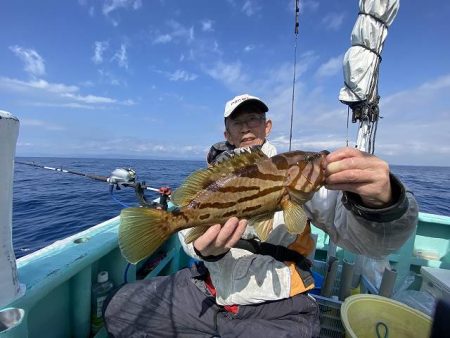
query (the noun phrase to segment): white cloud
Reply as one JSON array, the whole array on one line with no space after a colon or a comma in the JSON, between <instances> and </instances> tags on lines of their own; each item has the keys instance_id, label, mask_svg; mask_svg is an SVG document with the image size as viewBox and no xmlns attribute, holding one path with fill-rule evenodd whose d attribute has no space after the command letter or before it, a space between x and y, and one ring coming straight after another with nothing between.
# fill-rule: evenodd
<instances>
[{"instance_id":1,"label":"white cloud","mask_svg":"<svg viewBox=\"0 0 450 338\"><path fill-rule=\"evenodd\" d=\"M15 53L25 64L25 71L29 73L30 75L35 76L40 76L45 74L45 64L44 60L36 51L32 49L28 49L15 45L8 48Z\"/></svg>"},{"instance_id":2,"label":"white cloud","mask_svg":"<svg viewBox=\"0 0 450 338\"><path fill-rule=\"evenodd\" d=\"M418 90L420 91L424 90L431 91L435 91L443 89L447 89L450 88L450 75L444 75L432 81L425 82L424 84L420 86Z\"/></svg>"},{"instance_id":3,"label":"white cloud","mask_svg":"<svg viewBox=\"0 0 450 338\"><path fill-rule=\"evenodd\" d=\"M92 57L92 61L96 64L101 64L103 61L103 55L106 50L109 46L109 43L106 41L96 41L94 45L94 56Z\"/></svg>"},{"instance_id":4,"label":"white cloud","mask_svg":"<svg viewBox=\"0 0 450 338\"><path fill-rule=\"evenodd\" d=\"M449 114L450 100L448 93L450 90L450 73L426 82L416 87L387 96L381 99L380 105L382 109L381 115L386 117L403 116L407 111L409 118L425 120L430 116L435 118L442 114Z\"/></svg>"},{"instance_id":5,"label":"white cloud","mask_svg":"<svg viewBox=\"0 0 450 338\"><path fill-rule=\"evenodd\" d=\"M25 91L31 89L40 89L48 92L60 94L59 93L75 92L79 90L78 86L67 85L56 83L50 83L42 79L26 81L22 81L17 79L13 79L4 77L0 77L0 87L1 87L15 91Z\"/></svg>"},{"instance_id":6,"label":"white cloud","mask_svg":"<svg viewBox=\"0 0 450 338\"><path fill-rule=\"evenodd\" d=\"M239 62L229 63L225 63L220 61L209 67L206 68L206 72L213 78L222 82L229 87L233 89L236 84L242 84L242 86L246 86L244 84L247 80L246 76L242 71L242 64Z\"/></svg>"},{"instance_id":7,"label":"white cloud","mask_svg":"<svg viewBox=\"0 0 450 338\"><path fill-rule=\"evenodd\" d=\"M117 51L116 52L113 57L112 60L117 62L118 66L123 68L128 69L128 61L126 45L125 44L121 44L121 46L119 50Z\"/></svg>"},{"instance_id":8,"label":"white cloud","mask_svg":"<svg viewBox=\"0 0 450 338\"><path fill-rule=\"evenodd\" d=\"M18 141L17 144L18 149L20 147L33 147L36 145L30 142L24 142Z\"/></svg>"},{"instance_id":9,"label":"white cloud","mask_svg":"<svg viewBox=\"0 0 450 338\"><path fill-rule=\"evenodd\" d=\"M117 86L122 85L126 86L127 85L126 82L124 82L118 79L115 75L110 72L103 69L99 69L98 72L100 76L101 80L102 83L106 83L110 85Z\"/></svg>"},{"instance_id":10,"label":"white cloud","mask_svg":"<svg viewBox=\"0 0 450 338\"><path fill-rule=\"evenodd\" d=\"M125 100L123 101L107 97L92 95L78 95L79 87L55 83L50 83L41 79L28 81L28 82L10 78L0 77L0 88L14 92L18 92L25 96L26 94L30 97L38 96L40 101L30 103L30 105L39 105L56 106L76 108L87 108L85 107L76 105L77 102L93 105L103 104L116 105L131 105L136 104L131 100ZM41 102L46 98L48 102Z\"/></svg>"},{"instance_id":11,"label":"white cloud","mask_svg":"<svg viewBox=\"0 0 450 338\"><path fill-rule=\"evenodd\" d=\"M262 9L261 8L255 1L251 0L246 0L243 5L242 7L242 11L248 16L252 16Z\"/></svg>"},{"instance_id":12,"label":"white cloud","mask_svg":"<svg viewBox=\"0 0 450 338\"><path fill-rule=\"evenodd\" d=\"M82 86L87 87L94 87L95 84L93 84L95 83L89 80L86 81L85 81L78 83Z\"/></svg>"},{"instance_id":13,"label":"white cloud","mask_svg":"<svg viewBox=\"0 0 450 338\"><path fill-rule=\"evenodd\" d=\"M61 94L61 96L85 103L91 104L95 104L100 103L102 104L109 103L111 104L119 102L115 99L113 99L108 97L104 97L92 95L88 95L84 96L67 93L63 93L65 94Z\"/></svg>"},{"instance_id":14,"label":"white cloud","mask_svg":"<svg viewBox=\"0 0 450 338\"><path fill-rule=\"evenodd\" d=\"M255 49L256 48L252 45L249 45L245 46L244 50L245 52L249 52Z\"/></svg>"},{"instance_id":15,"label":"white cloud","mask_svg":"<svg viewBox=\"0 0 450 338\"><path fill-rule=\"evenodd\" d=\"M62 126L49 122L40 120L23 118L20 121L21 126L28 127L35 127L42 128L47 130L56 131L61 131L66 130L66 128Z\"/></svg>"},{"instance_id":16,"label":"white cloud","mask_svg":"<svg viewBox=\"0 0 450 338\"><path fill-rule=\"evenodd\" d=\"M202 27L202 31L206 32L210 32L214 31L213 26L214 21L210 20L203 20L201 23Z\"/></svg>"},{"instance_id":17,"label":"white cloud","mask_svg":"<svg viewBox=\"0 0 450 338\"><path fill-rule=\"evenodd\" d=\"M95 110L104 109L108 108L106 106L82 104L73 102L67 103L62 102L62 103L41 102L34 102L30 104L31 106L42 107L52 107L63 108L76 109Z\"/></svg>"},{"instance_id":18,"label":"white cloud","mask_svg":"<svg viewBox=\"0 0 450 338\"><path fill-rule=\"evenodd\" d=\"M320 4L319 1L311 0L303 0L305 1L300 1L300 9L301 13L305 13L303 12L308 11L314 12L318 9ZM291 8L294 8L294 6L291 6Z\"/></svg>"},{"instance_id":19,"label":"white cloud","mask_svg":"<svg viewBox=\"0 0 450 338\"><path fill-rule=\"evenodd\" d=\"M173 39L171 35L169 34L162 34L157 36L156 36L153 41L154 44L162 44L170 42Z\"/></svg>"},{"instance_id":20,"label":"white cloud","mask_svg":"<svg viewBox=\"0 0 450 338\"><path fill-rule=\"evenodd\" d=\"M194 33L194 27L186 27L174 20L169 20L166 24L169 28L170 32L163 32L165 33L158 32L154 33L154 37L152 42L155 44L162 44L174 41L184 41L188 43L192 42L195 38Z\"/></svg>"},{"instance_id":21,"label":"white cloud","mask_svg":"<svg viewBox=\"0 0 450 338\"><path fill-rule=\"evenodd\" d=\"M450 90L450 74L426 82L416 87L381 98L380 113L384 118L379 121L375 149L376 155L392 164L443 165L449 165L450 151L450 137L448 131L450 127L450 98L447 94ZM347 115L347 110L346 106L327 98L325 93L318 87L309 87L300 82L296 97L296 106L294 116L293 139L292 144L294 149L318 150L325 149L332 150L345 146L347 135L346 121ZM271 141L282 151L287 150L289 142L288 135L290 110L286 109L291 102L287 83L284 91L280 81L279 87L273 82L273 92L265 96L269 105L269 114L275 120ZM358 124L350 123L348 131L349 146L354 146L356 140Z\"/></svg>"},{"instance_id":22,"label":"white cloud","mask_svg":"<svg viewBox=\"0 0 450 338\"><path fill-rule=\"evenodd\" d=\"M321 22L325 27L326 29L333 30L338 30L341 26L343 22L345 16L344 13L330 13L326 15L325 16Z\"/></svg>"},{"instance_id":23,"label":"white cloud","mask_svg":"<svg viewBox=\"0 0 450 338\"><path fill-rule=\"evenodd\" d=\"M330 149L336 149L345 146L345 144L341 138L334 136L328 136L327 138L318 140L314 138L305 136L306 137L293 138L291 142L291 149L299 150L299 149L311 151L318 151ZM281 135L270 140L277 148L279 152L283 151L287 151L289 148L289 135Z\"/></svg>"},{"instance_id":24,"label":"white cloud","mask_svg":"<svg viewBox=\"0 0 450 338\"><path fill-rule=\"evenodd\" d=\"M198 75L191 73L189 73L183 70L182 70L179 69L174 72L175 73L169 74L169 80L172 81L192 81L198 78Z\"/></svg>"},{"instance_id":25,"label":"white cloud","mask_svg":"<svg viewBox=\"0 0 450 338\"><path fill-rule=\"evenodd\" d=\"M142 6L142 1L140 0L106 0L103 6L102 11L105 16L107 16L112 12L120 8L137 10L138 9Z\"/></svg>"},{"instance_id":26,"label":"white cloud","mask_svg":"<svg viewBox=\"0 0 450 338\"><path fill-rule=\"evenodd\" d=\"M154 156L190 158L194 155L203 158L206 150L204 145L191 145L171 143L160 143L156 141L142 138L126 137L120 138L109 138L85 141L84 140L77 144L73 144L68 151L77 153L81 152L84 154L98 154L100 153L104 155L111 154L126 154L129 156L137 156L141 157Z\"/></svg>"},{"instance_id":27,"label":"white cloud","mask_svg":"<svg viewBox=\"0 0 450 338\"><path fill-rule=\"evenodd\" d=\"M116 99L108 97L105 97L93 95L78 95L67 93L63 94L61 94L61 96L85 103L88 104L114 104L129 105L133 105L135 104L133 100L130 100L120 101Z\"/></svg>"},{"instance_id":28,"label":"white cloud","mask_svg":"<svg viewBox=\"0 0 450 338\"><path fill-rule=\"evenodd\" d=\"M319 66L318 70L317 70L315 75L317 78L321 78L333 76L342 71L342 66L343 54L340 55L336 57L332 58L331 58L326 62Z\"/></svg>"}]
</instances>

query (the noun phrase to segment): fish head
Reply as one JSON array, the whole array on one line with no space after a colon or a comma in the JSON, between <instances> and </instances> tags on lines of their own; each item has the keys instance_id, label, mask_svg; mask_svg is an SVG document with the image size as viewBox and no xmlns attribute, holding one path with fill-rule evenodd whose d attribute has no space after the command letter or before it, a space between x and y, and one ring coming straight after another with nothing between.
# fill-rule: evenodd
<instances>
[{"instance_id":1,"label":"fish head","mask_svg":"<svg viewBox=\"0 0 450 338\"><path fill-rule=\"evenodd\" d=\"M286 186L291 196L296 198L299 203L312 197L313 193L325 184L325 159L329 152L325 150L320 152L312 152L294 151L286 154L286 159L288 163L288 166L286 182Z\"/></svg>"}]
</instances>

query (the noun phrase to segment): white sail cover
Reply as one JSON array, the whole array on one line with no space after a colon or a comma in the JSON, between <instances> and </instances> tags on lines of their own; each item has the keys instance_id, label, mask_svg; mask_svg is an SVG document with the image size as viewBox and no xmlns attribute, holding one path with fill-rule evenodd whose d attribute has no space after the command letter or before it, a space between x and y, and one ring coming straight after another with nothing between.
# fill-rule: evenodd
<instances>
[{"instance_id":1,"label":"white sail cover","mask_svg":"<svg viewBox=\"0 0 450 338\"><path fill-rule=\"evenodd\" d=\"M399 0L359 0L359 6L360 12L352 31L351 38L352 47L346 53L344 57L343 64L345 86L340 91L339 100L345 103L363 101L370 99L372 83L377 80L376 74L378 70L378 66L380 61L378 55L381 55L382 47L387 35L388 29L397 14L399 7Z\"/></svg>"}]
</instances>

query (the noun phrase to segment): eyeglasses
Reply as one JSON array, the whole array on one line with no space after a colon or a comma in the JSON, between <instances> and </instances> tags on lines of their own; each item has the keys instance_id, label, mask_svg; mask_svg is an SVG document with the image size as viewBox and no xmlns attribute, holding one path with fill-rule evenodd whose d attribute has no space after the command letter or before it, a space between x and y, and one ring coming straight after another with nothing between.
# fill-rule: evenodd
<instances>
[{"instance_id":1,"label":"eyeglasses","mask_svg":"<svg viewBox=\"0 0 450 338\"><path fill-rule=\"evenodd\" d=\"M262 121L265 121L265 116L264 116L260 114L257 114L253 115L249 115L244 118L234 119L229 119L229 126L233 128L241 128L245 123L249 128L253 128L258 127L261 125Z\"/></svg>"}]
</instances>

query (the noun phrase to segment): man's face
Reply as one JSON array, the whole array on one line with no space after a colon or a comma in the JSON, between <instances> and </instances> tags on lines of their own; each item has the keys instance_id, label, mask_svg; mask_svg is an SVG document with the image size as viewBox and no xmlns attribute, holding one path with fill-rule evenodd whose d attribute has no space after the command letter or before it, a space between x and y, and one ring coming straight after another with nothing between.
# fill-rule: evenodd
<instances>
[{"instance_id":1,"label":"man's face","mask_svg":"<svg viewBox=\"0 0 450 338\"><path fill-rule=\"evenodd\" d=\"M243 147L247 147L255 145L261 145L270 132L272 125L271 121L265 119L265 114L260 109L253 107L248 107L244 106L233 113L230 117L226 119L226 129L224 133L226 140L237 148Z\"/></svg>"}]
</instances>

